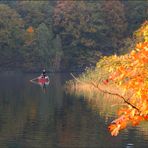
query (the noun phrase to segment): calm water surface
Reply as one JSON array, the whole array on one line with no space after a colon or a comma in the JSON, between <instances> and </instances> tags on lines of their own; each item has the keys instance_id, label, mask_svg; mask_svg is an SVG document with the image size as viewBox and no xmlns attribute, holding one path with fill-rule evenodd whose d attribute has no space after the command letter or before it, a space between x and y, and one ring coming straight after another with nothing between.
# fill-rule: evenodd
<instances>
[{"instance_id":1,"label":"calm water surface","mask_svg":"<svg viewBox=\"0 0 148 148\"><path fill-rule=\"evenodd\" d=\"M148 124L144 123L136 128L129 128L122 132L116 137L111 137L107 130L108 123L113 119L113 115L106 119L106 118L103 114L102 116L97 112L101 112L101 105L100 110L96 111L92 110L90 106L86 100L82 97L77 97L73 95L69 95L64 92L63 84L66 79L67 74L51 74L50 77L51 80L45 91L38 85L30 83L29 80L33 78L38 75L32 75L28 74L22 75L5 74L0 76L0 143L0 148L117 148L146 148L148 145Z\"/></svg>"}]
</instances>

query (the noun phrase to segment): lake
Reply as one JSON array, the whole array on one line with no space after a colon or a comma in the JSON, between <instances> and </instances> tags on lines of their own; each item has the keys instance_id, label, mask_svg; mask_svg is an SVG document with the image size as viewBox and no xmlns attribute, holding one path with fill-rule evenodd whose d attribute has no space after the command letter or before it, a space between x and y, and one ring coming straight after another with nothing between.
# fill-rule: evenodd
<instances>
[{"instance_id":1,"label":"lake","mask_svg":"<svg viewBox=\"0 0 148 148\"><path fill-rule=\"evenodd\" d=\"M118 137L112 137L108 131L107 128L109 124L114 118L114 114L110 112L110 116L106 116L105 114L100 114L102 108L100 104L99 110L94 110L88 102L83 96L79 96L67 94L64 90L64 85L65 81L72 77L68 74L49 74L50 79L50 83L44 89L39 85L29 82L29 80L39 75L37 74L12 74L7 73L0 75L0 143L0 148L117 148L146 148L148 144L148 123L143 123L136 127L130 127L121 132Z\"/></svg>"}]
</instances>

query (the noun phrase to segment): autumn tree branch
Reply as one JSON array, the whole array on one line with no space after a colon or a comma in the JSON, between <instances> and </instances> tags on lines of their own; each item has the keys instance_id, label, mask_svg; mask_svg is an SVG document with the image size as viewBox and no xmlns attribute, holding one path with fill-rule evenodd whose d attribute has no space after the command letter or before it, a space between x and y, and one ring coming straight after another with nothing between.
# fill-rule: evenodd
<instances>
[{"instance_id":1,"label":"autumn tree branch","mask_svg":"<svg viewBox=\"0 0 148 148\"><path fill-rule=\"evenodd\" d=\"M105 93L116 96L124 100L124 102L131 106L131 107L135 109L139 112L141 111L134 105L127 101L128 99L129 101L129 98L127 99L121 95L117 93L113 93L102 89L96 84L92 81L89 83L92 85L100 91L104 93ZM85 84L84 83L86 84L86 82L83 82L78 79L71 73L72 76L77 82Z\"/></svg>"},{"instance_id":2,"label":"autumn tree branch","mask_svg":"<svg viewBox=\"0 0 148 148\"><path fill-rule=\"evenodd\" d=\"M140 112L138 108L126 100L129 100L127 99L121 95L117 93L113 93L102 89L97 85L93 82L90 83L96 88L100 90L99 91L103 92L104 93L105 93L116 96L123 99L125 103L126 103L135 109L139 112Z\"/></svg>"}]
</instances>

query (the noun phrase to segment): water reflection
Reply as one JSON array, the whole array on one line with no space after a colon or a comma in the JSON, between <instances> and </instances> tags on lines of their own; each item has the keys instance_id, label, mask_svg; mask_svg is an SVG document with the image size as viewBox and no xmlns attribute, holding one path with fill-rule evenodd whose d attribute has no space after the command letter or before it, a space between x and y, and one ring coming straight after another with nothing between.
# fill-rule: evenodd
<instances>
[{"instance_id":1,"label":"water reflection","mask_svg":"<svg viewBox=\"0 0 148 148\"><path fill-rule=\"evenodd\" d=\"M111 137L107 130L108 121L112 120L112 117L109 115L107 120L104 113L102 116L102 113L98 114L98 112L101 112L101 107L98 111L93 110L89 103L85 100L83 96L77 98L75 95L65 94L63 87L63 78L58 74L50 75L50 82L46 89L47 93L43 93L41 89L38 85L33 85L28 81L35 75L1 75L0 78L0 141L0 148L102 148L127 147L130 143L134 144L134 147L147 147L147 139L148 133L145 133L147 125L141 125L142 128L138 127L133 129L131 128L127 130L115 138Z\"/></svg>"},{"instance_id":2,"label":"water reflection","mask_svg":"<svg viewBox=\"0 0 148 148\"><path fill-rule=\"evenodd\" d=\"M115 96L111 96L111 95L100 92L96 89L95 90L90 88L90 85L87 89L87 85L85 85L85 86L81 88L77 86L77 88L67 88L67 90L66 92L71 94L72 95L76 96L77 100L78 99L82 96L83 100L87 102L87 106L95 113L99 115L100 120L104 122L103 124L105 123L107 129L107 125L109 125L113 119L115 119L117 115L116 114L117 110L121 107L121 104L123 104L123 100L122 100ZM116 138L121 137L122 137L120 143L121 141L121 147L135 148L136 147L147 147L148 141L148 123L146 122L142 122L139 126L135 127L129 127L120 133L120 135ZM115 146L116 145L115 147L119 147L116 142ZM113 145L109 145L109 147L113 147ZM78 88L80 89L77 89ZM114 93L114 90L113 91Z\"/></svg>"}]
</instances>

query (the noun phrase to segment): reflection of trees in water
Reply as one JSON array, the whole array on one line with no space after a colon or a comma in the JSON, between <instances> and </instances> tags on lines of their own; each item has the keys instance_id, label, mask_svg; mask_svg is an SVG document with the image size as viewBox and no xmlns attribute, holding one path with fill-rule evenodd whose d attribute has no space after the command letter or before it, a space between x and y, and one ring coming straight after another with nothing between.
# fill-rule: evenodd
<instances>
[{"instance_id":1,"label":"reflection of trees in water","mask_svg":"<svg viewBox=\"0 0 148 148\"><path fill-rule=\"evenodd\" d=\"M123 100L115 96L111 96L110 94L105 94L101 92L97 91L99 90L95 88L91 85L87 84L84 85L76 86L76 88L72 87L67 88L67 93L73 94L78 97L83 96L85 100L86 101L88 102L88 106L95 112L98 112L99 115L106 118L113 117L115 114L118 108L122 103L123 105ZM115 92L115 90L112 91Z\"/></svg>"},{"instance_id":2,"label":"reflection of trees in water","mask_svg":"<svg viewBox=\"0 0 148 148\"><path fill-rule=\"evenodd\" d=\"M25 84L27 83L23 84L22 85L23 81L16 83L15 84L16 80L10 87L8 84L8 87L4 87L3 92L1 95L2 99L0 101L1 101L0 114L1 122L0 124L1 126L0 131L1 129L0 136L0 145L5 145L7 142L9 146L9 140L16 141L17 144L29 147L33 146L40 147L47 147L51 146L54 147L54 144L57 143L55 124L55 110L60 110L62 107L62 98L63 94L62 93L60 75L55 75L50 77L51 81L49 87L47 87L47 92L45 95L40 89L40 87L36 87L31 85ZM29 79L25 80L24 81L29 81L27 80ZM11 146L12 142L10 142Z\"/></svg>"},{"instance_id":3,"label":"reflection of trees in water","mask_svg":"<svg viewBox=\"0 0 148 148\"><path fill-rule=\"evenodd\" d=\"M65 96L67 97L65 102L66 102L63 107L64 108L63 113L63 115L59 114L59 116L57 119L57 123L56 121L58 139L59 145L62 147L96 147L100 148L105 147L110 147L111 142L115 142L117 140L111 140L106 128L106 127L103 122L104 122L102 118L96 114L93 113L90 108L88 108L87 104L83 99L83 98L79 100L79 101L75 99L75 97L72 98L72 96ZM121 141L120 137L118 137L116 138L120 141L115 145L120 146L121 143L120 142ZM108 143L104 143L104 141L108 141L109 140L111 141Z\"/></svg>"},{"instance_id":4,"label":"reflection of trees in water","mask_svg":"<svg viewBox=\"0 0 148 148\"><path fill-rule=\"evenodd\" d=\"M59 74L51 74L51 80L50 78L51 82L50 86L52 87L50 87L52 94L50 95L54 95L51 97L56 98L54 99L55 101L56 108L60 110L63 105L62 98L63 100L63 87L61 83L61 75Z\"/></svg>"},{"instance_id":5,"label":"reflection of trees in water","mask_svg":"<svg viewBox=\"0 0 148 148\"><path fill-rule=\"evenodd\" d=\"M108 147L115 144L119 147L121 147L123 137L119 136L114 139L110 135L107 131L107 125L104 124L104 117L96 112L91 108L83 97L78 97L74 96L63 93L60 75L56 74L50 76L50 83L47 89L47 93L45 94L41 91L40 87L37 87L28 83L27 81L29 78L24 79L21 83L18 79L15 84L8 82L6 86L2 86L0 94L0 146L7 147L11 146L18 147L34 147L38 148L45 147L43 148L68 147ZM138 134L139 129L134 133L142 138L142 134ZM109 141L106 143L103 141ZM133 140L135 140L133 136Z\"/></svg>"},{"instance_id":6,"label":"reflection of trees in water","mask_svg":"<svg viewBox=\"0 0 148 148\"><path fill-rule=\"evenodd\" d=\"M142 125L137 126L133 128L131 127L125 130L124 133L128 136L125 136L124 140L123 138L123 143L127 143L127 146L129 142L130 143L134 145L132 146L137 148L140 147L146 148L147 147L148 135L148 125L145 121L145 123L142 123Z\"/></svg>"},{"instance_id":7,"label":"reflection of trees in water","mask_svg":"<svg viewBox=\"0 0 148 148\"><path fill-rule=\"evenodd\" d=\"M45 113L45 115L49 117L47 118L43 117L44 121L42 122L41 123L40 112L42 103L40 102L47 100L45 97L42 100L42 93L40 93L39 88L34 88L27 84L23 84L23 81L13 81L13 79L8 82L5 78L5 82L2 91L0 98L0 118L1 122L0 123L0 145L4 145L4 147L6 143L9 143L9 141L14 139L14 140L18 139L18 142L25 142L29 144L29 138L28 141L23 140L21 140L26 138L22 136L24 136L28 137L28 135L34 139L35 135L39 137L43 136L40 136L40 132L45 125L44 126L45 122L48 126L48 120L50 117L50 110ZM30 140L30 144L36 142L36 140ZM47 108L48 103L45 107ZM35 127L36 129L33 128Z\"/></svg>"},{"instance_id":8,"label":"reflection of trees in water","mask_svg":"<svg viewBox=\"0 0 148 148\"><path fill-rule=\"evenodd\" d=\"M87 103L88 109L89 107L92 111L97 113L100 117L101 119L102 117L106 125L112 121L112 117L115 116L118 109L123 104L123 100L120 99L120 98L112 96L111 95L102 93L97 90L91 88L87 86L84 86L84 88L78 87L78 89L73 88L67 89L67 93L69 93L78 97L83 97L81 96L85 97L83 98ZM145 147L146 143L142 142L144 138L145 139L148 140L148 125L146 122L144 125L140 125L133 129L133 127L131 127L121 133L122 136L127 138L125 138L124 142L126 142L130 139L131 139L135 142L132 143L137 143L137 145L140 145L142 143ZM138 138L140 140L136 141L134 141ZM136 135L137 138L133 137ZM117 90L113 90L113 92L115 91ZM102 124L104 124L103 122ZM106 127L107 129L107 126Z\"/></svg>"}]
</instances>

